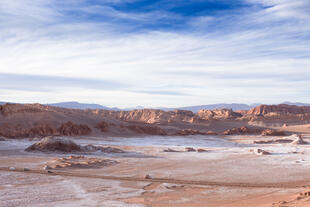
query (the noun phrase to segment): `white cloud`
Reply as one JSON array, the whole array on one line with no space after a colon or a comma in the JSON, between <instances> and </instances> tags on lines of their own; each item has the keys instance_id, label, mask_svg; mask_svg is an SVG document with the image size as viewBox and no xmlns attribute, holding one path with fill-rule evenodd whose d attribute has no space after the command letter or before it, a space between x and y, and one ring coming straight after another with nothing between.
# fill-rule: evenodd
<instances>
[{"instance_id":1,"label":"white cloud","mask_svg":"<svg viewBox=\"0 0 310 207\"><path fill-rule=\"evenodd\" d=\"M272 7L235 17L226 24L224 29L211 32L185 32L157 31L122 33L125 26L109 22L69 21L62 12L65 8L51 6L53 1L0 1L0 58L0 73L8 73L28 75L59 76L66 78L81 78L117 81L129 86L124 88L115 90L105 89L99 90L91 85L82 88L65 86L57 87L52 92L28 91L24 91L23 86L16 82L17 87L11 90L1 88L0 93L6 101L35 102L51 102L75 100L86 102L96 102L111 106L141 105L152 106L168 106L202 104L220 102L264 102L275 103L293 98L297 101L310 101L310 99L304 98L305 92L310 89L304 76L308 71L310 64L310 40L305 35L310 33L310 23L292 22L292 15L302 21L309 20L306 1L263 1L264 5ZM88 12L109 11L109 17L114 15L118 18L149 19L155 13L139 14L120 13L105 7L87 8ZM198 28L217 21L217 17L201 17L192 19L189 24ZM80 9L77 2L72 4Z\"/></svg>"}]
</instances>

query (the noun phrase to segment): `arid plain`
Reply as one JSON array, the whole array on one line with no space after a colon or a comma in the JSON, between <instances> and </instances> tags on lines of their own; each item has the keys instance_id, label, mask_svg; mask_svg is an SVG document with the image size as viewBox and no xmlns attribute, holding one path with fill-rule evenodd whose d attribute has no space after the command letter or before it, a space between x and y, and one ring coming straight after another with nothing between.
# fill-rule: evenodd
<instances>
[{"instance_id":1,"label":"arid plain","mask_svg":"<svg viewBox=\"0 0 310 207\"><path fill-rule=\"evenodd\" d=\"M164 207L169 206L187 207L218 206L271 206L309 206L310 184L310 117L310 108L285 105L262 105L248 111L216 110L203 110L196 113L178 110L168 112L160 110L111 111L101 110L76 110L33 104L28 105L14 104L0 105L0 133L2 137L0 143L0 206L105 206L109 207L138 206Z\"/></svg>"}]
</instances>

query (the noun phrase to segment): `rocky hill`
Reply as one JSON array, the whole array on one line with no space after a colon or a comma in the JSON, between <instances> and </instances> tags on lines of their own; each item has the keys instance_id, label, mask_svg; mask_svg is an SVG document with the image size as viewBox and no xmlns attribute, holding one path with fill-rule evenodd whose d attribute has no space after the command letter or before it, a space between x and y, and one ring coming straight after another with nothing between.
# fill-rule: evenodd
<instances>
[{"instance_id":1,"label":"rocky hill","mask_svg":"<svg viewBox=\"0 0 310 207\"><path fill-rule=\"evenodd\" d=\"M66 108L71 109L83 109L81 110L90 109L97 109L114 110L121 110L117 108L111 108L97 104L80 103L78 102L73 101L71 102L64 102L49 104L46 105L51 106Z\"/></svg>"},{"instance_id":2,"label":"rocky hill","mask_svg":"<svg viewBox=\"0 0 310 207\"><path fill-rule=\"evenodd\" d=\"M0 136L11 138L34 137L41 137L50 135L67 136L125 136L150 135L178 135L201 134L222 134L226 131L234 128L238 128L246 126L256 127L260 130L276 125L281 126L284 124L305 124L310 123L310 107L303 106L279 105L262 105L254 108L248 111L238 112L229 109L201 110L196 113L186 110L179 110L167 111L155 109L146 109L127 111L119 111L100 109L89 109L85 110L64 108L37 104L5 104L0 106Z\"/></svg>"},{"instance_id":3,"label":"rocky hill","mask_svg":"<svg viewBox=\"0 0 310 207\"><path fill-rule=\"evenodd\" d=\"M299 106L293 105L282 104L278 105L261 105L254 108L248 111L247 114L254 115L265 115L270 113L285 114L303 114L310 113L310 106Z\"/></svg>"}]
</instances>

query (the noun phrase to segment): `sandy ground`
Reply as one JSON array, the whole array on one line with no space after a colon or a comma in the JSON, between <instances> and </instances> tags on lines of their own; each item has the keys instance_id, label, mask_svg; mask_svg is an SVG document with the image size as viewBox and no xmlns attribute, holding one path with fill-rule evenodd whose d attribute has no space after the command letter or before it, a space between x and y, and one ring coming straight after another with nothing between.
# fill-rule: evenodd
<instances>
[{"instance_id":1,"label":"sandy ground","mask_svg":"<svg viewBox=\"0 0 310 207\"><path fill-rule=\"evenodd\" d=\"M127 207L136 206L167 207L171 206L182 207L212 207L229 206L234 207L249 206L253 207L270 206L310 206L310 202L307 197L296 199L298 194L310 187L310 145L270 144L259 145L253 144L253 140L262 140L271 138L252 136L211 137L203 136L194 136L190 137L167 137L123 138L101 138L77 139L77 143L84 144L90 143L107 146L116 146L129 152L122 154L111 154L97 153L85 156L115 160L119 164L97 168L66 168L54 172L72 172L72 176L67 176L48 174L35 174L30 172L0 171L0 207L37 206L86 206ZM69 156L62 154L49 154L24 152L25 148L35 142L27 140L0 141L0 167L14 167L40 170L45 165L57 158ZM132 181L103 179L92 175L104 176L129 177ZM250 151L259 148L271 152L271 155L257 155ZM207 152L186 152L185 147L204 148ZM163 152L167 147L181 152ZM168 183L155 181L162 178L172 181ZM173 183L175 180L188 181L184 184ZM143 179L148 173L154 180ZM310 136L306 135L305 140L310 142ZM82 174L86 177L73 176L74 174Z\"/></svg>"}]
</instances>

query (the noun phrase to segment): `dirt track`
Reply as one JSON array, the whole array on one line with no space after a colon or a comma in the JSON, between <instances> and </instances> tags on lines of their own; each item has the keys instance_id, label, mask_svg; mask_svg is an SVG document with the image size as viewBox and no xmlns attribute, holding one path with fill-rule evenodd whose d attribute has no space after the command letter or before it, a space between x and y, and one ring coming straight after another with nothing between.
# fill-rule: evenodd
<instances>
[{"instance_id":1,"label":"dirt track","mask_svg":"<svg viewBox=\"0 0 310 207\"><path fill-rule=\"evenodd\" d=\"M10 170L9 168L1 167L0 170L1 171L18 172L23 173L42 174L52 176L68 176L73 177L92 178L99 179L114 180L121 181L144 182L151 182L176 184L199 185L212 186L229 187L252 188L282 188L286 189L291 188L291 189L298 188L302 188L310 185L310 181L282 182L284 183L252 183L230 182L221 182L205 181L183 180L176 179L158 178L146 179L148 178L128 177L110 176L96 175L92 175L73 172L58 171L54 171L34 170L24 170L24 168L17 168L14 170Z\"/></svg>"}]
</instances>

